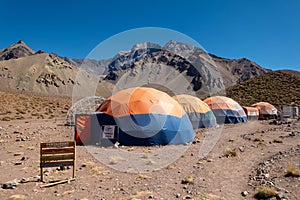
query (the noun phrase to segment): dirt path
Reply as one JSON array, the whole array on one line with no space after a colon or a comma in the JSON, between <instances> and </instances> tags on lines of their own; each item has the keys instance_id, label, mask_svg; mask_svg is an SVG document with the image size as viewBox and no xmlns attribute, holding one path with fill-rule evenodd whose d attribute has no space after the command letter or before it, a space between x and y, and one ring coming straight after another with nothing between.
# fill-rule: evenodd
<instances>
[{"instance_id":1,"label":"dirt path","mask_svg":"<svg viewBox=\"0 0 300 200\"><path fill-rule=\"evenodd\" d=\"M289 190L284 196L291 200L300 195L298 189L300 182L299 178L284 178L287 162L294 164L296 170L300 171L299 160L300 153L284 153L300 144L300 121L291 124L277 125L270 125L265 121L252 121L247 123L232 125L224 125L220 137L210 153L203 159L199 159L199 152L204 140L204 134L208 138L206 130L198 130L196 134L196 142L187 146L151 147L129 147L107 148L93 147L89 150L83 146L77 146L77 156L76 181L47 188L39 188L43 184L37 181L39 170L39 143L46 141L60 141L73 139L73 128L62 126L63 120L36 120L32 122L27 122L23 120L16 120L8 122L0 122L0 184L16 179L19 183L23 178L28 182L18 184L15 189L0 189L0 199L6 199L15 194L24 195L26 199L147 199L186 199L190 198L201 199L253 199L257 188L249 186L249 178L254 176L260 163L264 162L280 152L284 155L276 164L270 166L270 177L277 186ZM60 171L53 168L46 174L46 181L60 180L71 176L71 169ZM224 156L228 149L232 155L236 152L237 156L228 157ZM249 193L245 198L240 194L245 190Z\"/></svg>"}]
</instances>

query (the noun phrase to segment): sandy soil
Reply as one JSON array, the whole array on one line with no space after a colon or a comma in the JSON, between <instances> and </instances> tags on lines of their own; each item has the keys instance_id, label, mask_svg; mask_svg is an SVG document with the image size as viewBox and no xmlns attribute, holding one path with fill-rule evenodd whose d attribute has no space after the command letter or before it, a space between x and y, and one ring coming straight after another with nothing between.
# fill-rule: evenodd
<instances>
[{"instance_id":1,"label":"sandy soil","mask_svg":"<svg viewBox=\"0 0 300 200\"><path fill-rule=\"evenodd\" d=\"M286 177L287 170L291 168L296 172L300 173L300 121L295 119L287 123L279 125L269 124L269 121L252 121L245 123L220 127L220 136L213 148L205 157L200 159L199 154L203 147L205 139L210 138L213 131L200 129L195 132L196 138L194 143L186 145L162 147L126 147L122 146L106 147L92 146L88 147L82 146L76 146L76 181L45 188L40 188L44 183L38 181L40 172L39 166L40 142L73 140L73 128L64 126L64 111L67 104L65 100L61 103L53 103L57 108L50 118L45 117L37 119L34 115L31 119L26 119L29 111L24 115L25 119L15 119L16 112L5 112L1 119L10 116L9 120L0 120L0 183L2 187L5 183L14 181L17 185L15 189L6 189L0 188L0 199L7 199L14 195L19 195L24 199L229 199L253 199L260 186L270 187L276 192L279 199L300 199L300 177ZM72 169L60 170L53 168L45 171L45 182L66 179L72 175ZM247 191L244 196L240 193Z\"/></svg>"}]
</instances>

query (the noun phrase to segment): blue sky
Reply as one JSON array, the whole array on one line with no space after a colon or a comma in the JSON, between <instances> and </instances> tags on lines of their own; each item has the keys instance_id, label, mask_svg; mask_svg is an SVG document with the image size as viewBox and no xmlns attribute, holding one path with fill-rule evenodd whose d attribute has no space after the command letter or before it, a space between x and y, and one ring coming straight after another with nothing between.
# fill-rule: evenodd
<instances>
[{"instance_id":1,"label":"blue sky","mask_svg":"<svg viewBox=\"0 0 300 200\"><path fill-rule=\"evenodd\" d=\"M144 27L160 27L177 31L191 38L203 46L206 51L227 58L239 58L246 57L269 69L289 69L300 70L300 1L296 0L283 1L277 0L210 0L204 1L200 0L188 1L163 0L141 1L98 1L94 0L74 1L55 0L49 1L36 1L32 0L22 1L13 0L9 1L0 0L0 15L1 19L0 30L0 49L4 48L17 41L22 40L35 50L41 49L46 52L54 52L59 55L74 58L84 58L98 45L119 33L132 29ZM102 57L112 56L119 50L129 50L135 41L144 38L142 34L125 40L124 44L114 44L114 48L106 48ZM158 40L162 42L172 35L151 35Z\"/></svg>"}]
</instances>

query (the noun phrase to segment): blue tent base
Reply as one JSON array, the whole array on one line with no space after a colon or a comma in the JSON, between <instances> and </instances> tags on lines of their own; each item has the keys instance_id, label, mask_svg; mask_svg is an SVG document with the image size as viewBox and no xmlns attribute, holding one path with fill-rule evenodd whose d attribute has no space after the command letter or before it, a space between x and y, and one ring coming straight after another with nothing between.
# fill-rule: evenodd
<instances>
[{"instance_id":1,"label":"blue tent base","mask_svg":"<svg viewBox=\"0 0 300 200\"><path fill-rule=\"evenodd\" d=\"M115 118L104 113L98 113L97 116L99 126L106 125L117 125L119 128L118 142L122 145L135 146L150 146L157 145L180 144L185 144L194 140L194 135L192 125L187 115L185 115L180 118L174 116L157 114L144 114L134 115L117 118ZM163 122L165 124L158 124Z\"/></svg>"},{"instance_id":2,"label":"blue tent base","mask_svg":"<svg viewBox=\"0 0 300 200\"><path fill-rule=\"evenodd\" d=\"M220 124L233 124L237 123L246 122L248 121L247 116L239 116L238 114L231 110L212 110L216 118L217 123Z\"/></svg>"},{"instance_id":3,"label":"blue tent base","mask_svg":"<svg viewBox=\"0 0 300 200\"><path fill-rule=\"evenodd\" d=\"M199 112L188 113L189 118L192 124L194 129L203 128L215 127L217 124L216 119L212 111L210 111L206 113L197 113Z\"/></svg>"}]
</instances>

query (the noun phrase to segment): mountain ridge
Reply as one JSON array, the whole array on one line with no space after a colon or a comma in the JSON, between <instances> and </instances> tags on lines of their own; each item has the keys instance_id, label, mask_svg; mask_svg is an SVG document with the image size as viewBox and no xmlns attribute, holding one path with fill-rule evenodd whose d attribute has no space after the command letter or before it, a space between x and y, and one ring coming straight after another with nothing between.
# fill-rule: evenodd
<instances>
[{"instance_id":1,"label":"mountain ridge","mask_svg":"<svg viewBox=\"0 0 300 200\"><path fill-rule=\"evenodd\" d=\"M72 59L65 57L61 57L53 53L47 54L40 50L36 52L29 47L22 41L20 41L0 51L2 74L0 78L5 85L14 89L18 88L13 84L10 85L4 81L4 77L16 77L19 75L3 74L7 67L13 68L8 64L13 62L17 67L23 59L33 62L31 57L38 58L38 54L47 55L48 61L43 60L36 63L31 63L34 67L23 68L24 73L21 73L19 79L25 80L28 79L28 72L34 68L42 67L46 74L40 74L31 84L46 85L46 88L41 90L44 92L50 87L56 87L66 83L69 79L65 80L60 77L67 77L66 70L60 69L61 66L67 66L66 68L74 69L70 78L74 83L75 71L84 70L89 74L97 76L101 75L107 80L115 84L118 80L118 78L134 68L138 65L140 68L132 71L131 75L142 76L141 72L141 66L146 67L152 67L157 68L153 63L157 62L161 64L170 66L185 77L190 83L194 91L201 89L201 87L207 85L208 88L218 89L231 86L268 72L269 70L263 68L254 62L248 59L232 59L222 58L215 55L206 53L203 49L187 44L171 40L163 46L149 42L135 44L130 50L118 52L114 57L104 60L82 59ZM52 67L57 67L58 71L55 71L55 75L48 73L50 66L48 60L55 59L50 62ZM165 77L156 76L156 79ZM60 92L55 90L54 95ZM220 71L221 77L217 75ZM71 92L67 92L69 96ZM150 76L149 71L147 76ZM150 64L146 66L145 63ZM140 71L138 74L136 70ZM217 79L213 80L216 76Z\"/></svg>"}]
</instances>

